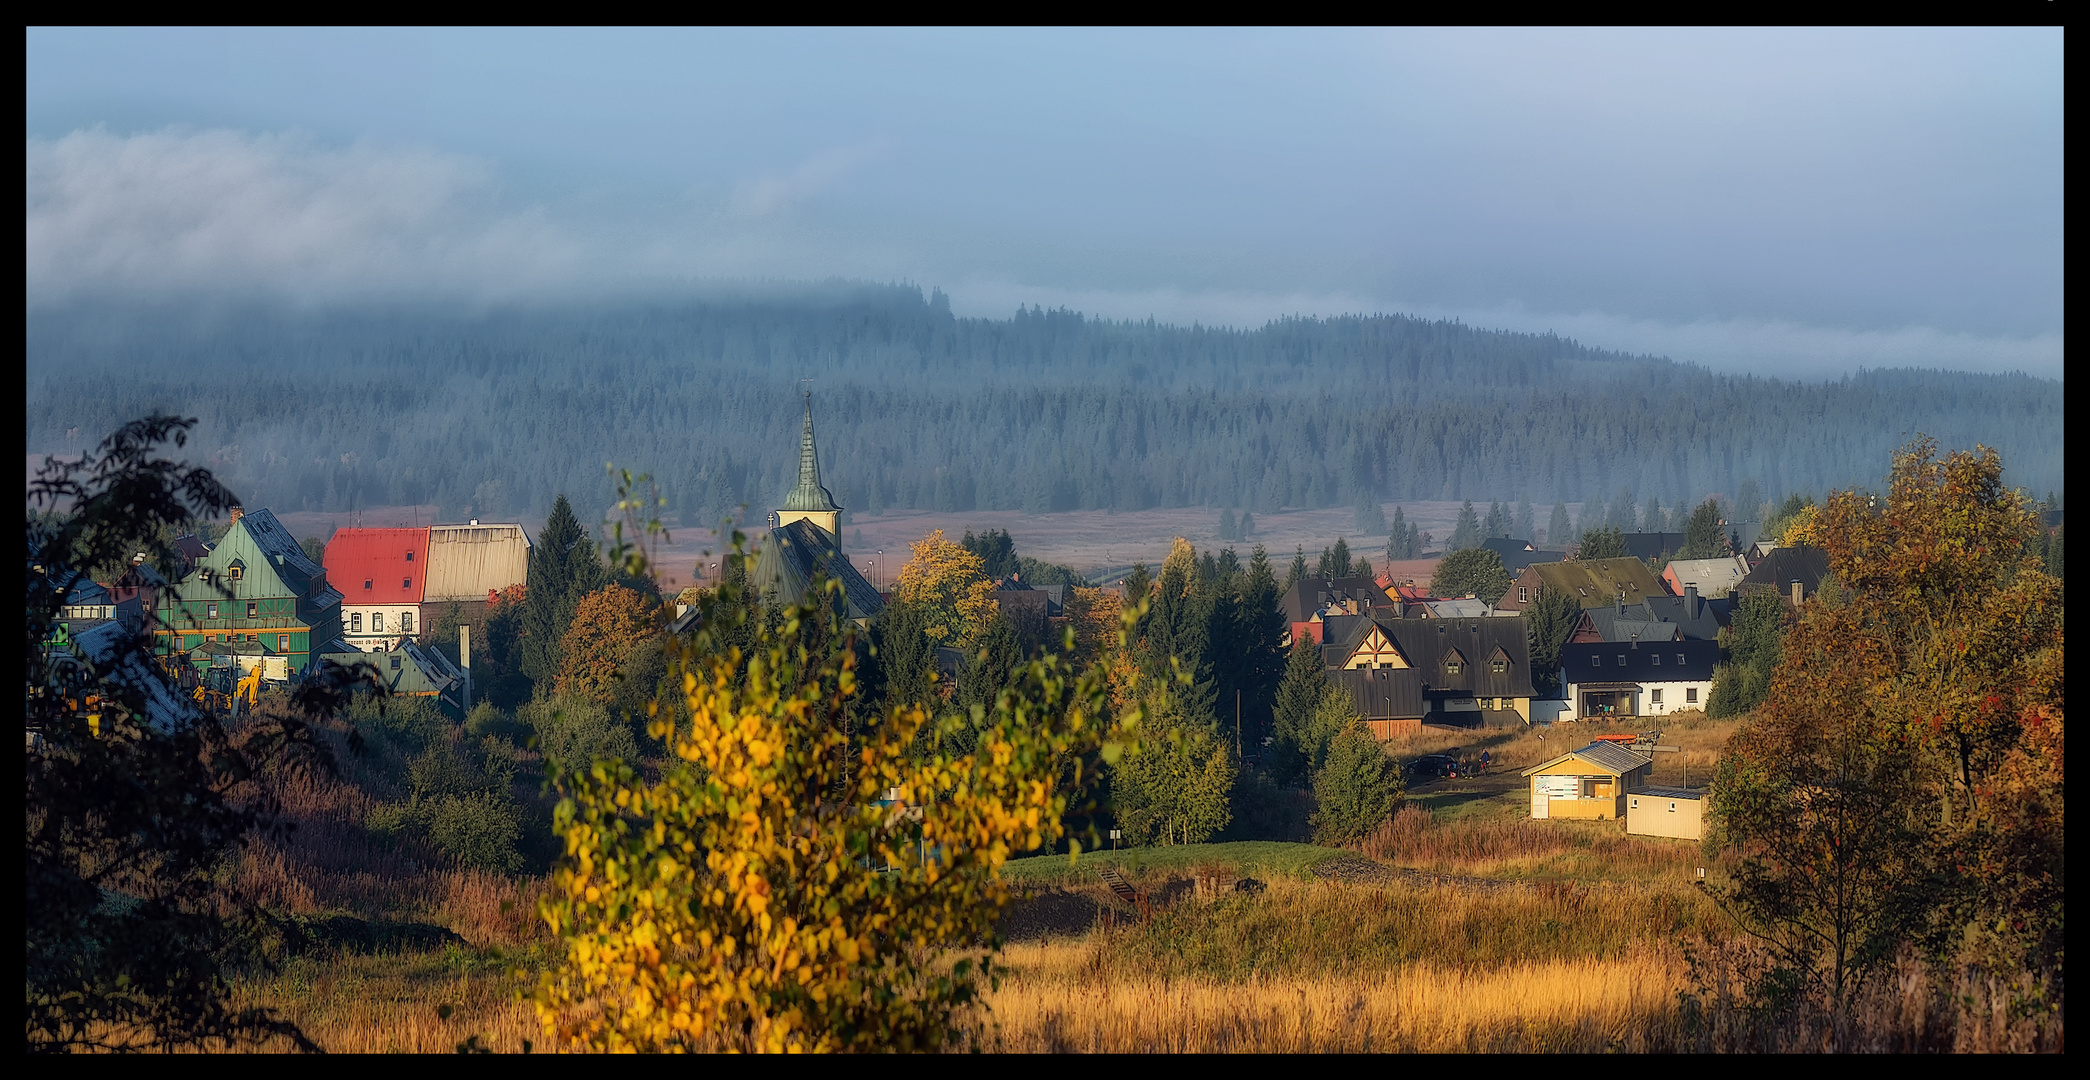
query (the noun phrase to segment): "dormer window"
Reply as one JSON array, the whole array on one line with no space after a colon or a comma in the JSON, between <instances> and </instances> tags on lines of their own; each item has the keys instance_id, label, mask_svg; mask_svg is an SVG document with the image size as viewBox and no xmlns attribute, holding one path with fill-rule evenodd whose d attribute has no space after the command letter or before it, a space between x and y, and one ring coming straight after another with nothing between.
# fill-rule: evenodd
<instances>
[{"instance_id":1,"label":"dormer window","mask_svg":"<svg viewBox=\"0 0 2090 1080\"><path fill-rule=\"evenodd\" d=\"M374 584L373 579L366 578L363 587L366 590L371 590Z\"/></svg>"},{"instance_id":2,"label":"dormer window","mask_svg":"<svg viewBox=\"0 0 2090 1080\"><path fill-rule=\"evenodd\" d=\"M229 579L233 581L239 581L243 579L243 575L244 567L242 563L235 561L229 566L228 571Z\"/></svg>"},{"instance_id":3,"label":"dormer window","mask_svg":"<svg viewBox=\"0 0 2090 1080\"><path fill-rule=\"evenodd\" d=\"M414 561L414 551L407 551L405 554L405 561L409 563Z\"/></svg>"},{"instance_id":4,"label":"dormer window","mask_svg":"<svg viewBox=\"0 0 2090 1080\"><path fill-rule=\"evenodd\" d=\"M1499 658L1491 661L1490 667L1493 674L1505 674L1508 669L1508 661Z\"/></svg>"},{"instance_id":5,"label":"dormer window","mask_svg":"<svg viewBox=\"0 0 2090 1080\"><path fill-rule=\"evenodd\" d=\"M1447 674L1454 675L1460 674L1462 670L1462 664L1458 659L1452 658L1445 661L1445 669Z\"/></svg>"},{"instance_id":6,"label":"dormer window","mask_svg":"<svg viewBox=\"0 0 2090 1080\"><path fill-rule=\"evenodd\" d=\"M411 577L402 578L402 584L401 588L404 590L411 589Z\"/></svg>"}]
</instances>

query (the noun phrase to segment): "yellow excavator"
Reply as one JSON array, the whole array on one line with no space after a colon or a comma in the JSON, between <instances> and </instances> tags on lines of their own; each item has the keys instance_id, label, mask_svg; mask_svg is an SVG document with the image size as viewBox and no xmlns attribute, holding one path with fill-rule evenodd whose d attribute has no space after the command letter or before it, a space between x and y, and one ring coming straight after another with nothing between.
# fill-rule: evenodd
<instances>
[{"instance_id":1,"label":"yellow excavator","mask_svg":"<svg viewBox=\"0 0 2090 1080\"><path fill-rule=\"evenodd\" d=\"M207 682L197 685L192 694L193 699L214 713L223 709L236 717L243 698L249 711L257 705L263 678L263 666L257 663L246 676L239 680L230 694L211 689Z\"/></svg>"}]
</instances>

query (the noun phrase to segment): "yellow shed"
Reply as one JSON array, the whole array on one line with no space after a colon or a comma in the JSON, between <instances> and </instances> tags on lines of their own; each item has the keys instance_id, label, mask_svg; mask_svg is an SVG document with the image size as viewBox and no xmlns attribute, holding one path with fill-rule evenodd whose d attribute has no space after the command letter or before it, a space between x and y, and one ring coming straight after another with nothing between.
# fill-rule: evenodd
<instances>
[{"instance_id":1,"label":"yellow shed","mask_svg":"<svg viewBox=\"0 0 2090 1080\"><path fill-rule=\"evenodd\" d=\"M1644 786L1653 766L1650 759L1608 742L1596 742L1523 771L1530 783L1531 817L1535 819L1566 818L1614 820L1625 816L1627 793Z\"/></svg>"},{"instance_id":2,"label":"yellow shed","mask_svg":"<svg viewBox=\"0 0 2090 1080\"><path fill-rule=\"evenodd\" d=\"M1673 787L1647 787L1628 792L1627 831L1632 834L1678 838L1695 841L1702 838L1702 814L1705 792Z\"/></svg>"}]
</instances>

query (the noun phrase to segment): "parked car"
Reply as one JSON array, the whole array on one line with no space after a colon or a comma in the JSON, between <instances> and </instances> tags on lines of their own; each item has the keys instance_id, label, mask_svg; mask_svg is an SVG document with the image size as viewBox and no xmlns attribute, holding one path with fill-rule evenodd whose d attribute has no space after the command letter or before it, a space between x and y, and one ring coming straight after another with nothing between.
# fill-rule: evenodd
<instances>
[{"instance_id":1,"label":"parked car","mask_svg":"<svg viewBox=\"0 0 2090 1080\"><path fill-rule=\"evenodd\" d=\"M1443 777L1454 777L1458 774L1459 766L1458 760L1448 755L1434 754L1420 757L1408 763L1407 770L1410 777L1416 779L1429 779Z\"/></svg>"}]
</instances>

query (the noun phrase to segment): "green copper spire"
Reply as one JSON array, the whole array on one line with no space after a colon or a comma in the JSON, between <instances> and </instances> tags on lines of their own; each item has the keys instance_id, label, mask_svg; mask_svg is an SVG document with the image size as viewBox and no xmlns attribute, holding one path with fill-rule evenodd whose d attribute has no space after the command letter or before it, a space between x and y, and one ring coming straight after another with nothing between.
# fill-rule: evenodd
<instances>
[{"instance_id":1,"label":"green copper spire","mask_svg":"<svg viewBox=\"0 0 2090 1080\"><path fill-rule=\"evenodd\" d=\"M842 510L834 502L830 492L820 484L813 425L810 409L810 393L807 391L801 445L798 486L788 495L781 510L789 512L827 513Z\"/></svg>"}]
</instances>

